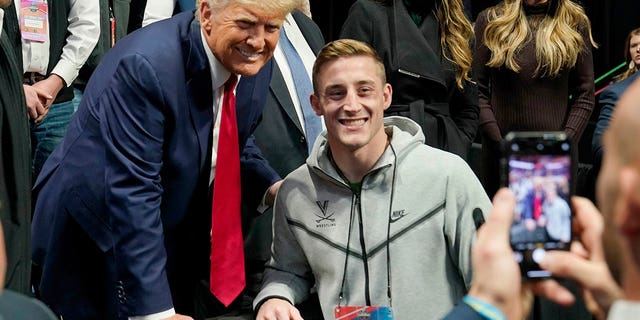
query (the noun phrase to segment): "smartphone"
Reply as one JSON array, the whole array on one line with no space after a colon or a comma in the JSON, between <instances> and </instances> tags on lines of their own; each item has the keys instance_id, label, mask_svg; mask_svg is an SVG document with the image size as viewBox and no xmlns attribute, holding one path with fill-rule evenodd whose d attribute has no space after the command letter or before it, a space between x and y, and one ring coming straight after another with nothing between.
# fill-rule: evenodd
<instances>
[{"instance_id":1,"label":"smartphone","mask_svg":"<svg viewBox=\"0 0 640 320\"><path fill-rule=\"evenodd\" d=\"M503 186L508 186L517 198L514 217L510 231L510 243L524 279L534 279L547 278L551 276L549 272L540 268L538 264L544 257L548 250L569 250L572 235L571 228L573 214L570 203L573 166L572 150L573 146L564 132L510 132L505 138L501 163L502 171L501 178Z\"/></svg>"}]
</instances>

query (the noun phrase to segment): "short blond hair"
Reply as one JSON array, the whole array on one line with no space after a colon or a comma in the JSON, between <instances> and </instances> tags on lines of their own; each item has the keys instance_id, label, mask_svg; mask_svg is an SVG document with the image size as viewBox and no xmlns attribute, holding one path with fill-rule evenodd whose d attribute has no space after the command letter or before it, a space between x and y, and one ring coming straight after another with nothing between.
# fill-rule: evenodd
<instances>
[{"instance_id":1,"label":"short blond hair","mask_svg":"<svg viewBox=\"0 0 640 320\"><path fill-rule=\"evenodd\" d=\"M385 67L383 62L375 50L368 44L361 41L350 39L339 39L326 44L319 53L313 67L312 77L313 81L314 92L318 95L318 76L323 66L330 62L341 58L358 56L371 57L376 65L377 72L381 79L383 84L386 83Z\"/></svg>"},{"instance_id":2,"label":"short blond hair","mask_svg":"<svg viewBox=\"0 0 640 320\"><path fill-rule=\"evenodd\" d=\"M232 3L239 4L251 5L261 9L267 12L276 14L284 16L300 6L301 6L301 0L202 0L197 0L198 8L200 3L204 1L208 4L209 8L213 9L213 10L222 8Z\"/></svg>"}]
</instances>

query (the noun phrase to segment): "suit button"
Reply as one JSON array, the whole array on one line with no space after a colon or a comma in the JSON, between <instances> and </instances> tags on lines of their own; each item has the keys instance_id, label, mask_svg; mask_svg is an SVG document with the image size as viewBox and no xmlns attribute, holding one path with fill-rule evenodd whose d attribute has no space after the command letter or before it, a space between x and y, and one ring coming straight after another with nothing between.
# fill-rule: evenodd
<instances>
[{"instance_id":1,"label":"suit button","mask_svg":"<svg viewBox=\"0 0 640 320\"><path fill-rule=\"evenodd\" d=\"M301 136L299 140L300 142L301 143L305 143L306 140L304 136Z\"/></svg>"}]
</instances>

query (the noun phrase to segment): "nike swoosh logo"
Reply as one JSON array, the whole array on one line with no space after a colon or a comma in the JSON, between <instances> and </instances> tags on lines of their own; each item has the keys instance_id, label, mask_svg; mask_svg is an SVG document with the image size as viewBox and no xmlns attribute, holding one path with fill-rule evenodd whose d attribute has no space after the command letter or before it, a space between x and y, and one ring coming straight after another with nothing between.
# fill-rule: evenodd
<instances>
[{"instance_id":1,"label":"nike swoosh logo","mask_svg":"<svg viewBox=\"0 0 640 320\"><path fill-rule=\"evenodd\" d=\"M408 214L403 210L398 210L400 211L394 211L390 217L391 223L393 223L399 220Z\"/></svg>"}]
</instances>

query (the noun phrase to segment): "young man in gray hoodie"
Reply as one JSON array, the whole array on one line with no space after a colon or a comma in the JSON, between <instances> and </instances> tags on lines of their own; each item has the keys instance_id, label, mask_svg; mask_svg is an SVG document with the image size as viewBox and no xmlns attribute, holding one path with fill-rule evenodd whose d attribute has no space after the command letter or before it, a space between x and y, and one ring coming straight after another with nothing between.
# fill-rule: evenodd
<instances>
[{"instance_id":1,"label":"young man in gray hoodie","mask_svg":"<svg viewBox=\"0 0 640 320\"><path fill-rule=\"evenodd\" d=\"M353 40L337 40L324 47L317 58L313 71L314 93L311 97L311 104L318 115L323 116L327 128L317 140L307 162L288 176L281 186L274 208L274 235L271 258L267 266L263 286L254 303L260 319L302 319L293 305L306 299L311 287L315 284L325 319L333 319L335 310L350 306L380 306L391 307L395 319L441 318L466 294L471 282L471 247L475 237L474 215L477 219L490 209L490 202L473 172L461 158L452 154L424 145L424 136L419 126L410 119L398 117L383 118L383 112L391 103L392 87L386 82L383 64L373 49L366 44Z\"/></svg>"}]
</instances>

